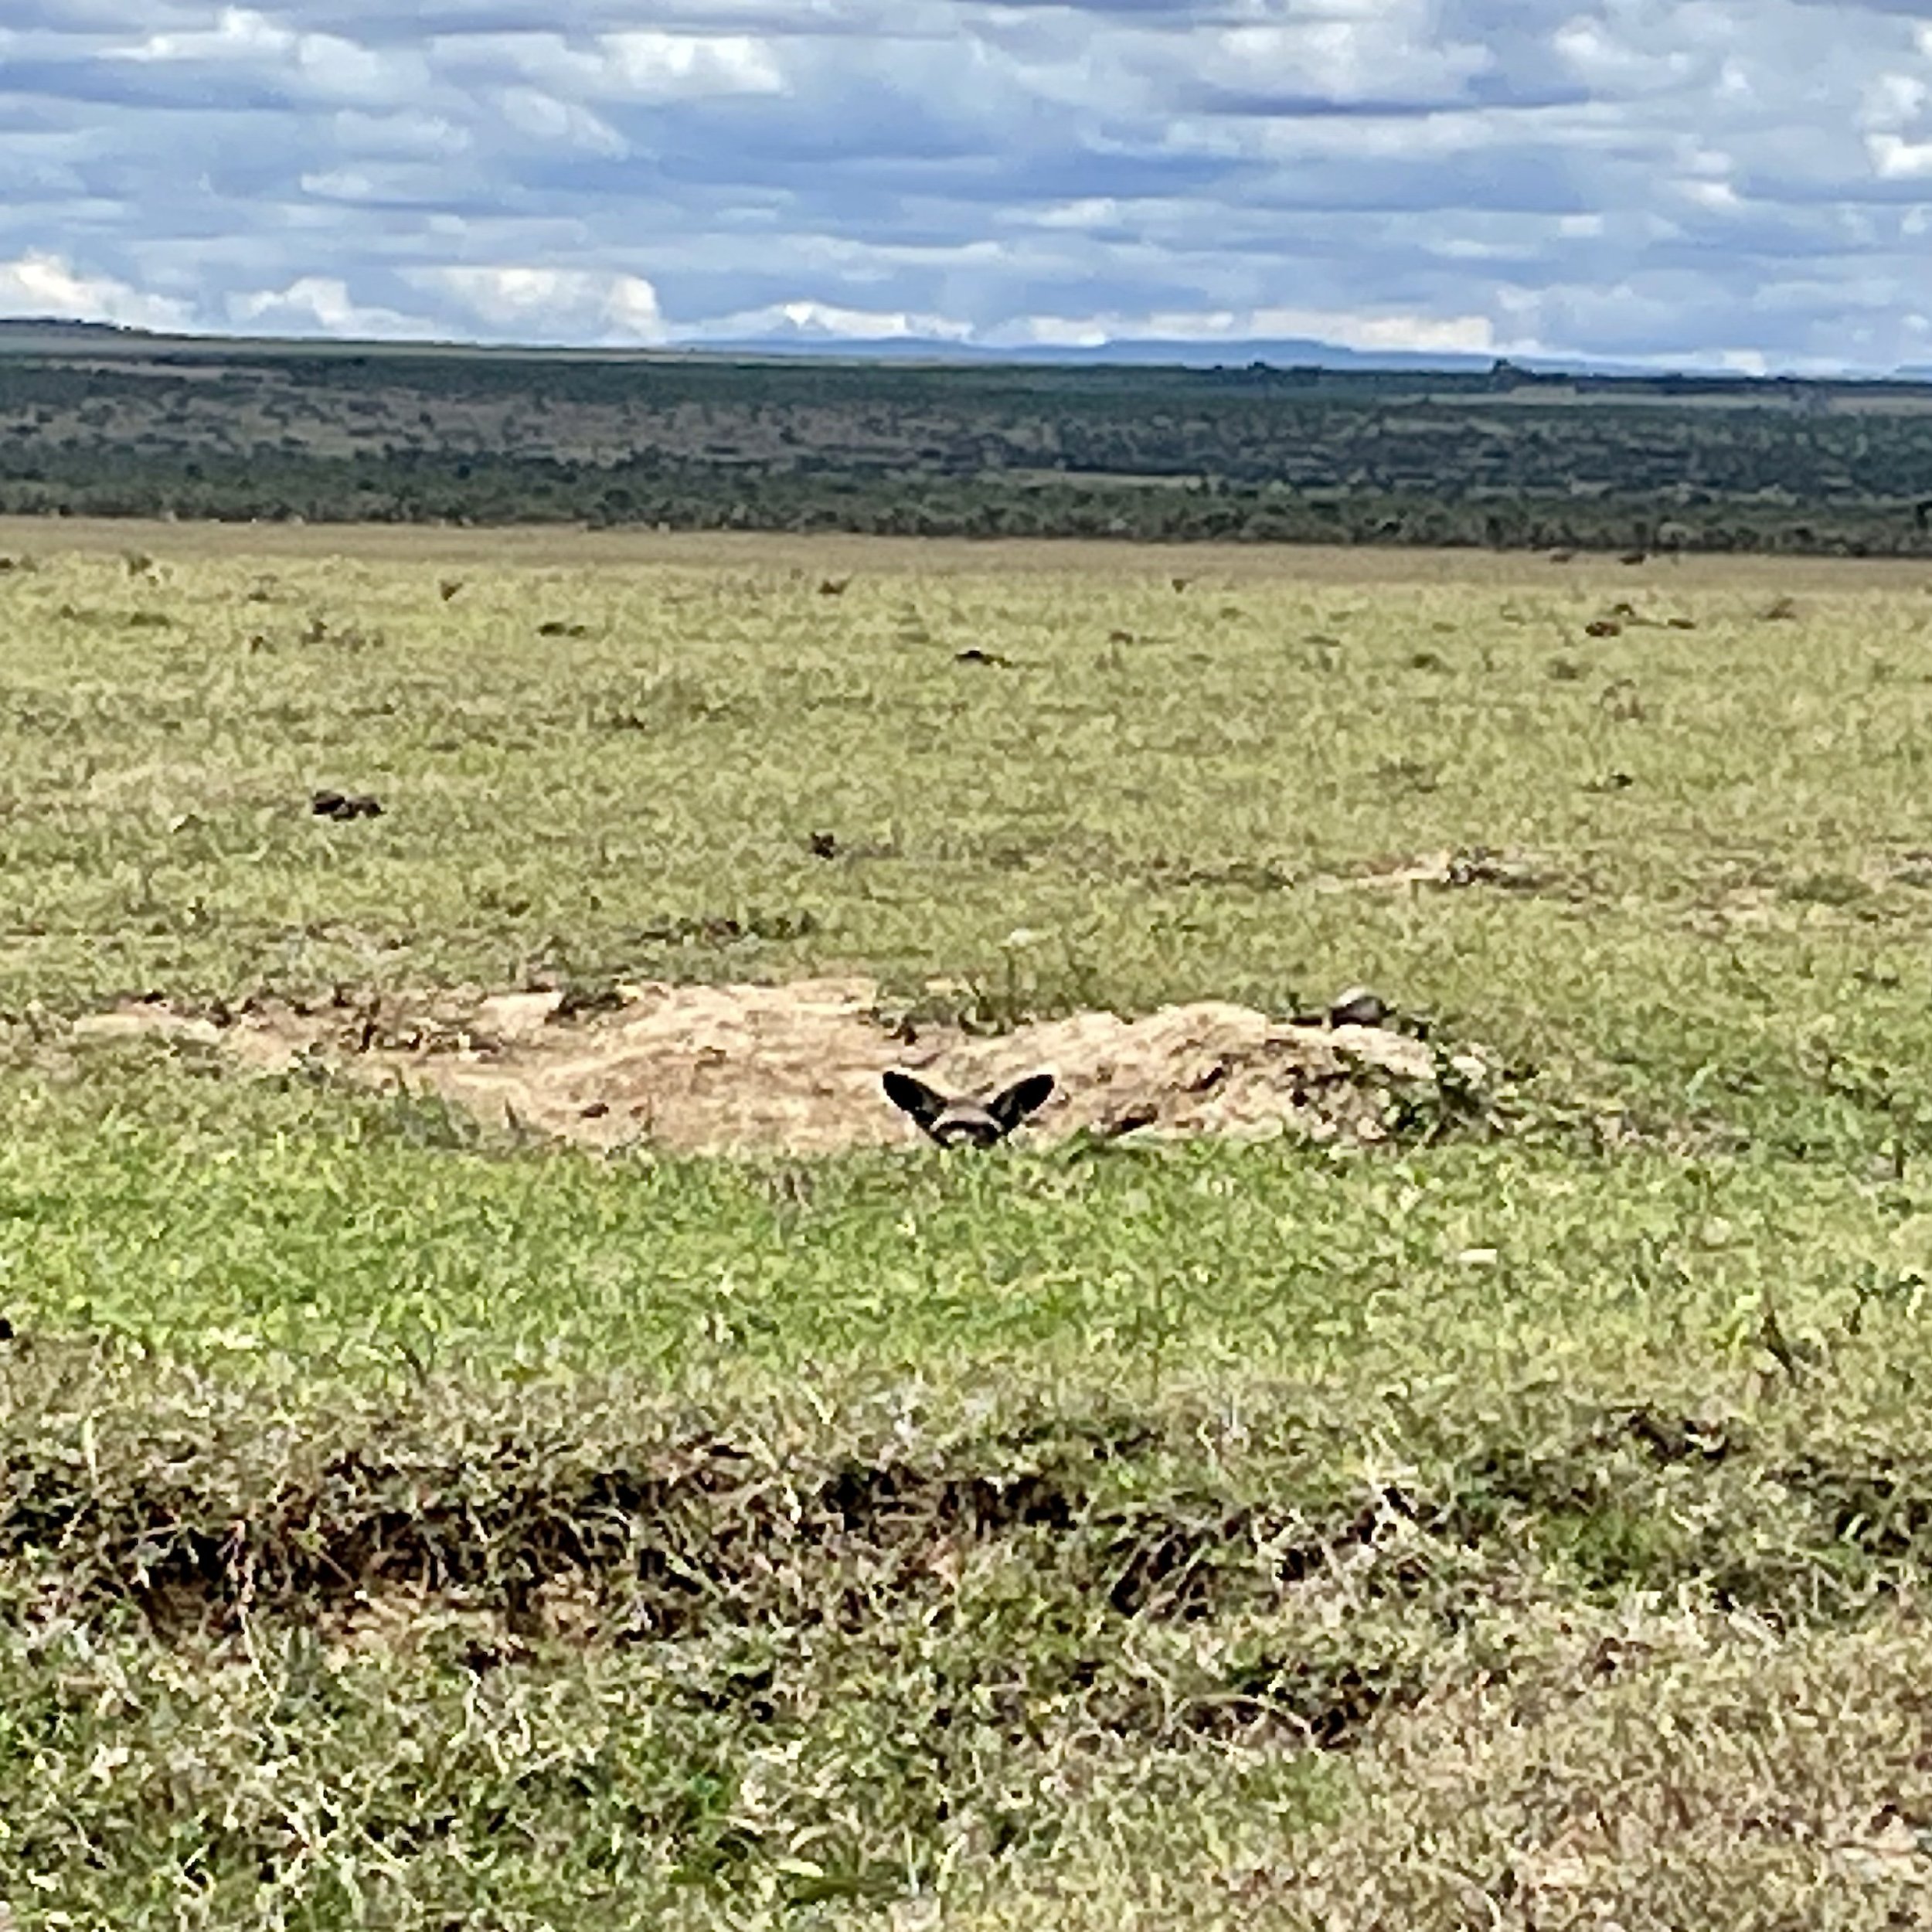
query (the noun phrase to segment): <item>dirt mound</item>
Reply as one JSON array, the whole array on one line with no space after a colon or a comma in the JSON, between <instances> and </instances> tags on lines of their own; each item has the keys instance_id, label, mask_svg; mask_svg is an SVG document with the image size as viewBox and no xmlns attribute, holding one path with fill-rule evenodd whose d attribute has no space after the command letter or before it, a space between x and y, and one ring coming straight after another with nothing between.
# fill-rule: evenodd
<instances>
[{"instance_id":1,"label":"dirt mound","mask_svg":"<svg viewBox=\"0 0 1932 1932\"><path fill-rule=\"evenodd\" d=\"M900 1066L948 1090L979 1093L1039 1069L1055 1073L1058 1088L1026 1135L1053 1141L1074 1134L1385 1138L1406 1125L1485 1117L1495 1076L1479 1054L1444 1052L1388 1028L1286 1022L1242 1005L1210 1002L1166 1008L1138 1020L1091 1012L976 1038L952 1026L893 1024L872 981L854 978L765 985L693 986L653 982L626 987L608 1010L570 1012L562 991L451 997L416 1007L345 1004L311 1012L268 1005L216 1022L146 1002L79 1021L77 1037L160 1036L211 1046L264 1071L315 1060L353 1077L437 1093L492 1124L513 1124L598 1149L644 1141L678 1151L824 1151L917 1140L917 1130L883 1098L879 1076Z\"/></svg>"}]
</instances>

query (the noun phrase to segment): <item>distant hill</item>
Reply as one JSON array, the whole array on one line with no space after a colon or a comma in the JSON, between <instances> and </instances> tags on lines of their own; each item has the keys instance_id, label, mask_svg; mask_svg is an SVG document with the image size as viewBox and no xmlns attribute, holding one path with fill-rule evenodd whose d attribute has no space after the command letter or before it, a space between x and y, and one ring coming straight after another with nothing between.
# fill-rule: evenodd
<instances>
[{"instance_id":1,"label":"distant hill","mask_svg":"<svg viewBox=\"0 0 1932 1932\"><path fill-rule=\"evenodd\" d=\"M725 356L807 356L902 362L1042 364L1065 366L1104 365L1235 368L1261 362L1276 368L1298 367L1413 372L1482 373L1492 365L1493 356L1434 352L1362 351L1308 338L1223 341L1155 338L1122 340L1088 345L1026 345L998 347L904 336L855 338L801 331L767 336L710 342L691 346Z\"/></svg>"},{"instance_id":2,"label":"distant hill","mask_svg":"<svg viewBox=\"0 0 1932 1932\"><path fill-rule=\"evenodd\" d=\"M72 334L85 337L101 334L115 335L142 335L148 332L112 323L57 318L25 318L0 317L0 333Z\"/></svg>"},{"instance_id":3,"label":"distant hill","mask_svg":"<svg viewBox=\"0 0 1932 1932\"><path fill-rule=\"evenodd\" d=\"M0 352L59 352L62 349L97 347L105 342L134 342L151 345L158 339L144 331L127 328L115 324L53 318L0 318Z\"/></svg>"},{"instance_id":4,"label":"distant hill","mask_svg":"<svg viewBox=\"0 0 1932 1932\"><path fill-rule=\"evenodd\" d=\"M1480 376L1506 367L1526 377L1628 380L1640 383L1734 385L1740 389L1794 383L1829 386L1838 383L1932 383L1932 364L1810 379L1773 374L1757 379L1709 369L1676 369L1593 357L1509 356L1449 352L1359 349L1309 337L1211 340L1167 338L1114 340L1098 344L986 346L934 337L843 337L808 326L757 336L621 349L425 338L361 340L334 337L267 337L158 332L131 325L54 317L0 318L0 355L78 353L186 356L257 355L471 356L624 362L765 361L1050 367L1317 369L1338 373Z\"/></svg>"},{"instance_id":5,"label":"distant hill","mask_svg":"<svg viewBox=\"0 0 1932 1932\"><path fill-rule=\"evenodd\" d=\"M177 354L248 352L403 354L453 350L492 354L642 358L708 356L726 359L810 357L853 361L1226 367L1264 362L1270 366L1406 372L1481 372L1491 366L1491 356L1414 352L1364 352L1309 338L1223 342L1160 339L1121 341L1089 346L1024 345L1002 348L912 337L850 338L804 328L762 337L675 343L633 350L570 347L562 345L460 342L422 338L364 342L334 338L273 338L163 333L114 324L46 318L0 318L0 349L57 353L64 347Z\"/></svg>"}]
</instances>

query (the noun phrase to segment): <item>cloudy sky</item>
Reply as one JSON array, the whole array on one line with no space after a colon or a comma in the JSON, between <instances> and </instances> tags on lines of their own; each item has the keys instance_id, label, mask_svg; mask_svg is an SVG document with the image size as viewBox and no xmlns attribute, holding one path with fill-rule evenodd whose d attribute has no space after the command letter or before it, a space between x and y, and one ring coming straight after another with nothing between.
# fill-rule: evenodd
<instances>
[{"instance_id":1,"label":"cloudy sky","mask_svg":"<svg viewBox=\"0 0 1932 1932\"><path fill-rule=\"evenodd\" d=\"M267 0L247 7L162 0L6 0L0 10L0 315L78 316L167 328L627 345L806 333L930 336L989 345L1311 336L1357 348L1554 354L1800 370L1932 364L1932 0Z\"/></svg>"}]
</instances>

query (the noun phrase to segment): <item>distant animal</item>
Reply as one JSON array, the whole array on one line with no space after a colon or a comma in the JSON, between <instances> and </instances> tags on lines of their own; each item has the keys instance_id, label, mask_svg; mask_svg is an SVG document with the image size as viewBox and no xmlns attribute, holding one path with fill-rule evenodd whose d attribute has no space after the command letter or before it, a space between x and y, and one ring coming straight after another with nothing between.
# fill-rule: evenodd
<instances>
[{"instance_id":1,"label":"distant animal","mask_svg":"<svg viewBox=\"0 0 1932 1932\"><path fill-rule=\"evenodd\" d=\"M944 1095L911 1075L895 1069L883 1074L883 1084L887 1097L939 1145L988 1148L1000 1143L1048 1100L1056 1088L1052 1073L1035 1073L1014 1083L984 1101L970 1097Z\"/></svg>"}]
</instances>

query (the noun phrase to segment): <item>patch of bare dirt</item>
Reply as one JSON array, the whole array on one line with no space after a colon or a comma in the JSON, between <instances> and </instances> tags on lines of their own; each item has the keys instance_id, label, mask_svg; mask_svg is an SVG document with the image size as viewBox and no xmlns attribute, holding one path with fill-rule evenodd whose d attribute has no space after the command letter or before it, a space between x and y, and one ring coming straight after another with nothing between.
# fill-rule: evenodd
<instances>
[{"instance_id":1,"label":"patch of bare dirt","mask_svg":"<svg viewBox=\"0 0 1932 1932\"><path fill-rule=\"evenodd\" d=\"M1309 882L1315 891L1332 893L1357 890L1394 890L1418 888L1450 890L1485 887L1519 893L1538 893L1549 889L1557 881L1554 867L1536 855L1475 846L1372 862L1348 875L1316 876Z\"/></svg>"},{"instance_id":2,"label":"patch of bare dirt","mask_svg":"<svg viewBox=\"0 0 1932 1932\"><path fill-rule=\"evenodd\" d=\"M1447 1053L1388 1027L1287 1022L1242 1005L1213 1001L1162 1009L1140 1019L1090 1012L979 1038L949 1026L893 1026L871 981L853 978L711 987L652 982L625 987L609 1010L570 1012L560 990L446 998L418 1006L331 1006L315 1012L269 1004L218 1020L185 1015L158 1002L138 1002L76 1022L77 1038L157 1037L219 1051L246 1066L268 1072L308 1060L372 1084L433 1091L495 1127L510 1124L600 1150L643 1141L676 1151L817 1153L917 1141L919 1131L883 1097L879 1077L896 1066L949 1091L981 1094L1039 1070L1054 1073L1057 1089L1023 1137L1056 1141L1077 1133L1384 1139L1413 1121L1482 1117L1495 1083L1493 1070L1477 1053Z\"/></svg>"}]
</instances>

